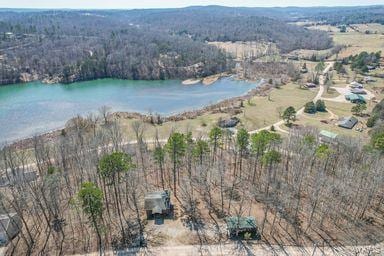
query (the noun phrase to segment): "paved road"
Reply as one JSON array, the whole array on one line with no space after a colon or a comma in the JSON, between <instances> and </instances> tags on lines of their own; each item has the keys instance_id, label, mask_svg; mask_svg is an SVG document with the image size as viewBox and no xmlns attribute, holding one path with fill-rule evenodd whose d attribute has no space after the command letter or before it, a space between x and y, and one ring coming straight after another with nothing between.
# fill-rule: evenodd
<instances>
[{"instance_id":1,"label":"paved road","mask_svg":"<svg viewBox=\"0 0 384 256\"><path fill-rule=\"evenodd\" d=\"M319 77L319 84L320 84L318 93L316 95L313 100L313 102L317 102L316 101L321 99L325 89L324 82L325 84L325 76L329 71L333 65L335 63L333 62L329 62L326 67L323 71L321 75ZM279 127L285 123L284 119L279 121L273 124L275 130L279 131L283 133L289 133L289 132ZM270 125L256 130L250 131L251 134L259 132L263 130L269 130L272 125ZM304 112L304 106L297 111L296 117L297 116L299 116L303 114Z\"/></svg>"}]
</instances>

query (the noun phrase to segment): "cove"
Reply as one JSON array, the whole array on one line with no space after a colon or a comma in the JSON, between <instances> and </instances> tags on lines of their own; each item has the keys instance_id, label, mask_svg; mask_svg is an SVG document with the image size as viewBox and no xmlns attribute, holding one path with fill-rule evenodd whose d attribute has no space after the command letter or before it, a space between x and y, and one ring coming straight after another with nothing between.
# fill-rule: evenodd
<instances>
[{"instance_id":1,"label":"cove","mask_svg":"<svg viewBox=\"0 0 384 256\"><path fill-rule=\"evenodd\" d=\"M188 85L182 85L181 81L177 80L151 81L140 81L109 79L105 79L74 83L67 85L47 85L40 82L35 82L5 86L0 86L0 143L8 142L47 132L64 126L67 121L78 114L84 115L98 111L100 107L105 105L111 107L113 111L149 113L157 113L163 115L170 115L201 108L218 102L222 100L246 94L250 90L256 88L259 83L250 83L229 78L223 78L208 87L202 84Z\"/></svg>"}]
</instances>

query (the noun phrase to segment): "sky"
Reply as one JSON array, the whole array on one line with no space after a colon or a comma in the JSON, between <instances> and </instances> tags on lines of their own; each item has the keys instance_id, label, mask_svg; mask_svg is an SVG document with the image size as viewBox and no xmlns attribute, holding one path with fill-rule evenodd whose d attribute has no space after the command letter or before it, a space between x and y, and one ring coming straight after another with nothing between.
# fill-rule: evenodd
<instances>
[{"instance_id":1,"label":"sky","mask_svg":"<svg viewBox=\"0 0 384 256\"><path fill-rule=\"evenodd\" d=\"M0 8L61 8L84 9L123 9L146 8L165 8L182 7L198 5L212 5L235 6L251 7L300 6L343 6L366 5L373 5L384 4L384 0L315 0L267 0L269 1L263 0L0 0Z\"/></svg>"}]
</instances>

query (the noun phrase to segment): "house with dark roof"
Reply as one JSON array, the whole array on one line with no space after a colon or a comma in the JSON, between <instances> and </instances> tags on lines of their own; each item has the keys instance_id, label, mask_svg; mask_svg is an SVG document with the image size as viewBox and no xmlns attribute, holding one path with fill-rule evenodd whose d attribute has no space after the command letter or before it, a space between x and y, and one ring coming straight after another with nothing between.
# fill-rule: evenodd
<instances>
[{"instance_id":1,"label":"house with dark roof","mask_svg":"<svg viewBox=\"0 0 384 256\"><path fill-rule=\"evenodd\" d=\"M19 234L22 228L22 222L20 218L17 213L11 213L7 214L4 214L0 215L0 245L3 246L7 245L9 242Z\"/></svg>"},{"instance_id":2,"label":"house with dark roof","mask_svg":"<svg viewBox=\"0 0 384 256\"><path fill-rule=\"evenodd\" d=\"M348 117L345 117L341 119L338 123L338 126L344 128L348 129L352 129L358 122L358 119L356 117L352 116Z\"/></svg>"},{"instance_id":3,"label":"house with dark roof","mask_svg":"<svg viewBox=\"0 0 384 256\"><path fill-rule=\"evenodd\" d=\"M228 234L229 238L245 238L260 239L260 235L258 231L257 223L255 218L251 216L245 217L241 217L233 216L226 218L226 219Z\"/></svg>"},{"instance_id":4,"label":"house with dark roof","mask_svg":"<svg viewBox=\"0 0 384 256\"><path fill-rule=\"evenodd\" d=\"M155 215L167 215L171 213L171 209L172 207L170 197L170 193L167 189L162 191L152 192L147 194L145 197L144 207L147 213L147 217L150 218L154 216Z\"/></svg>"}]
</instances>

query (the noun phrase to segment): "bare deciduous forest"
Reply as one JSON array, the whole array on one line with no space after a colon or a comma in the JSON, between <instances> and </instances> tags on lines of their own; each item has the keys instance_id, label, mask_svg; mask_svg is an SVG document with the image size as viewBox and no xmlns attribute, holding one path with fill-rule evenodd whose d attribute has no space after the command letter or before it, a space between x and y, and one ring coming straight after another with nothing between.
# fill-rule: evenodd
<instances>
[{"instance_id":1,"label":"bare deciduous forest","mask_svg":"<svg viewBox=\"0 0 384 256\"><path fill-rule=\"evenodd\" d=\"M182 218L188 226L192 226L200 244L218 244L227 241L226 231L222 224L226 216L256 215L263 242L268 244L287 245L299 245L340 246L372 244L383 240L383 209L384 193L383 159L377 152L365 150L361 141L345 138L341 144L321 144L318 140L316 131L308 129L296 130L284 139L277 134L265 131L250 135L243 128L234 136L224 130L213 128L210 133L194 139L188 131L174 131L166 142L154 137L150 142L143 139L148 124L137 122L132 127L136 136L136 142L126 142L117 122L111 121L96 126L92 120L80 118L73 122L72 130L65 131L55 143L36 138L31 149L14 149L7 147L1 151L1 169L10 180L20 171L37 171L37 179L19 181L1 189L1 204L3 212L17 212L22 219L23 227L21 234L11 242L7 254L69 254L118 249L142 245L162 245L148 228L142 199L148 191L169 188L172 192L172 200L179 214L173 218Z\"/></svg>"},{"instance_id":2,"label":"bare deciduous forest","mask_svg":"<svg viewBox=\"0 0 384 256\"><path fill-rule=\"evenodd\" d=\"M206 41L233 41L256 40L276 42L280 49L285 52L296 49L325 49L332 46L332 39L324 32L310 30L274 19L265 17L257 12L253 13L240 9L235 12L220 8L215 9L207 8L198 9L191 8L166 10L98 11L67 11L63 10L47 11L22 11L2 10L0 20L0 84L8 84L38 80L43 80L51 83L58 82L66 83L103 78L114 78L142 80L202 77L231 70L234 65L230 58L218 48L208 45ZM237 15L237 11L242 15Z\"/></svg>"}]
</instances>

